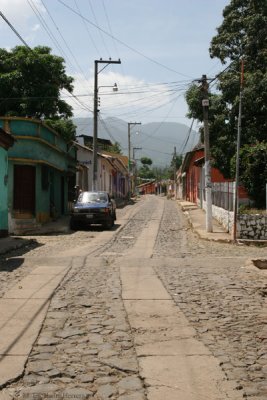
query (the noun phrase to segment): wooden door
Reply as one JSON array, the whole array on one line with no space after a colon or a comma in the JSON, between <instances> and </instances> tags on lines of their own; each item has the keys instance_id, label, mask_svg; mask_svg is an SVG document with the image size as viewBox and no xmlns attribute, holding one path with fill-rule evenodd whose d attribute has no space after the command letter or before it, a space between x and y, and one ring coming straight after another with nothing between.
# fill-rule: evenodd
<instances>
[{"instance_id":1,"label":"wooden door","mask_svg":"<svg viewBox=\"0 0 267 400\"><path fill-rule=\"evenodd\" d=\"M26 165L15 165L14 168L14 211L15 211L21 214L25 213L26 214L30 214L35 215L35 167Z\"/></svg>"}]
</instances>

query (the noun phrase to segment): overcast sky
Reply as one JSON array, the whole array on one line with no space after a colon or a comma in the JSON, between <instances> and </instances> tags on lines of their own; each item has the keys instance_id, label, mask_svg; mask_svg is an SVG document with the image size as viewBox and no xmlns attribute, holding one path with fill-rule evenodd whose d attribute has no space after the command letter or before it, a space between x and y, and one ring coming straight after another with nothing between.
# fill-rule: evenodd
<instances>
[{"instance_id":1,"label":"overcast sky","mask_svg":"<svg viewBox=\"0 0 267 400\"><path fill-rule=\"evenodd\" d=\"M66 72L75 78L75 95L79 96L83 106L72 103L76 117L92 116L94 77L94 60L104 59L121 60L121 65L108 65L98 76L101 115L104 118L108 116L121 118L126 121L157 122L167 121L184 123L190 126L190 121L185 117L187 110L184 94L190 82L194 79L200 78L203 74L213 77L223 68L218 60L211 60L208 51L211 39L216 33L216 28L222 23L222 11L230 0L0 0L0 9L30 47L45 45L51 47L53 54L61 55L66 61ZM0 47L9 49L22 44L19 39L4 21L0 18ZM113 85L116 81L119 91L114 94L111 87L100 87Z\"/></svg>"}]
</instances>

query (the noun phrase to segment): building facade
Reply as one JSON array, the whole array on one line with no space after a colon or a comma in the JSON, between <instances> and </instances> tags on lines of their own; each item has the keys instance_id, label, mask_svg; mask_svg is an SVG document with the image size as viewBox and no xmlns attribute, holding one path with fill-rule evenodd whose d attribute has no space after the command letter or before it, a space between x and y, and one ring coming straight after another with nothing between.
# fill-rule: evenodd
<instances>
[{"instance_id":1,"label":"building facade","mask_svg":"<svg viewBox=\"0 0 267 400\"><path fill-rule=\"evenodd\" d=\"M14 143L14 137L6 132L0 127L0 237L8 236L8 150Z\"/></svg>"},{"instance_id":2,"label":"building facade","mask_svg":"<svg viewBox=\"0 0 267 400\"><path fill-rule=\"evenodd\" d=\"M36 224L41 224L54 219L68 212L68 207L72 194L75 183L76 163L76 149L65 141L56 131L45 125L42 121L33 119L12 117L0 117L0 126L7 132L12 134L16 140L14 146L8 150L8 201L9 229L10 233L22 232L26 229L26 225L30 226Z\"/></svg>"}]
</instances>

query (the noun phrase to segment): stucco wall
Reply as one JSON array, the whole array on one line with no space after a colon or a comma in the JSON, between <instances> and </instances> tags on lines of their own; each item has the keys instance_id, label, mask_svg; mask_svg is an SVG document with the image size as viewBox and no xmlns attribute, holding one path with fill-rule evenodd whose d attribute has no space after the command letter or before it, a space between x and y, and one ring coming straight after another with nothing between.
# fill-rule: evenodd
<instances>
[{"instance_id":1,"label":"stucco wall","mask_svg":"<svg viewBox=\"0 0 267 400\"><path fill-rule=\"evenodd\" d=\"M71 172L75 174L76 156L76 149L68 146L64 139L55 132L46 126L40 121L15 118L4 118L0 120L0 126L4 124L8 132L12 132L17 140L13 147L9 149L8 153L9 161L9 169L8 173L9 179L8 190L9 226L12 225L14 198L14 165L31 165L35 167L35 205L34 216L37 222L47 222L51 217L51 205L53 204L56 217L68 211L68 178ZM47 176L47 185L43 185L43 167L48 171Z\"/></svg>"},{"instance_id":2,"label":"stucco wall","mask_svg":"<svg viewBox=\"0 0 267 400\"><path fill-rule=\"evenodd\" d=\"M231 211L226 210L220 207L219 207L212 205L212 215L226 230L226 231L231 233L232 231L233 225L233 221L234 213ZM206 210L206 201L203 201L203 209ZM200 202L198 200L198 206L200 206Z\"/></svg>"}]
</instances>

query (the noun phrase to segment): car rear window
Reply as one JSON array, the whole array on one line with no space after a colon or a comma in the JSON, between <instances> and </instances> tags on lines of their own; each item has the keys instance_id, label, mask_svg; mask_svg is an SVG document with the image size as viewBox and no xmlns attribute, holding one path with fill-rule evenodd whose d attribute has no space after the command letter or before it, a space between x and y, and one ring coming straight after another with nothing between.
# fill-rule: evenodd
<instances>
[{"instance_id":1,"label":"car rear window","mask_svg":"<svg viewBox=\"0 0 267 400\"><path fill-rule=\"evenodd\" d=\"M82 203L95 202L99 202L99 203L108 201L108 197L106 193L98 193L85 192L81 193L78 199L78 201Z\"/></svg>"}]
</instances>

